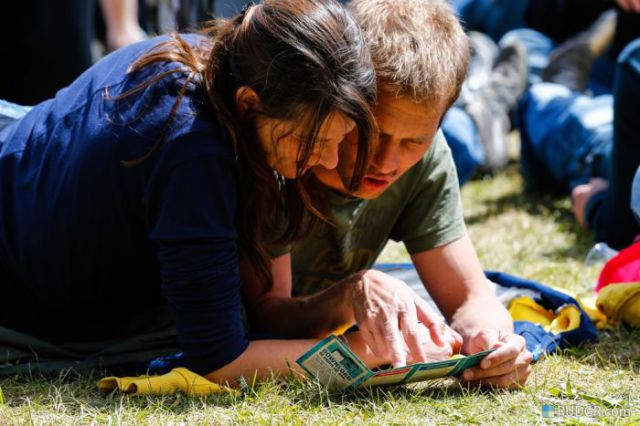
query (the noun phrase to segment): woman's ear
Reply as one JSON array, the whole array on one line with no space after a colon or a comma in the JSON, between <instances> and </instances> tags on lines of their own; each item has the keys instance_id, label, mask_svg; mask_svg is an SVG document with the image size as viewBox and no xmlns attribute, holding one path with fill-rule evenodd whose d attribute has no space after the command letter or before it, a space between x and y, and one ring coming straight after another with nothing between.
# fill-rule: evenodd
<instances>
[{"instance_id":1,"label":"woman's ear","mask_svg":"<svg viewBox=\"0 0 640 426\"><path fill-rule=\"evenodd\" d=\"M255 91L251 88L247 86L242 86L236 90L235 98L237 109L240 115L243 116L256 107L259 102L259 97Z\"/></svg>"}]
</instances>

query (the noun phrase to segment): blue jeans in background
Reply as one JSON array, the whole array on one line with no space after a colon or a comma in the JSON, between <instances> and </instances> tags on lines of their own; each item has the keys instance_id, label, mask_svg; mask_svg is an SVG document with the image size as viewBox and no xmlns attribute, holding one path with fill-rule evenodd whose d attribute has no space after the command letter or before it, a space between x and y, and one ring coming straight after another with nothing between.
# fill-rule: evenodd
<instances>
[{"instance_id":1,"label":"blue jeans in background","mask_svg":"<svg viewBox=\"0 0 640 426\"><path fill-rule=\"evenodd\" d=\"M569 193L575 186L588 182L591 177L601 177L609 180L608 164L613 142L613 96L605 95L594 98L572 92L564 86L552 83L538 83L530 87L520 103L521 149L521 157L523 173L527 186L531 189L547 189L551 185Z\"/></svg>"},{"instance_id":2,"label":"blue jeans in background","mask_svg":"<svg viewBox=\"0 0 640 426\"><path fill-rule=\"evenodd\" d=\"M485 164L485 152L480 139L476 126L471 117L468 113L458 106L454 105L446 114L441 127L452 153L458 176L460 186L470 180L476 172L479 166Z\"/></svg>"},{"instance_id":3,"label":"blue jeans in background","mask_svg":"<svg viewBox=\"0 0 640 426\"><path fill-rule=\"evenodd\" d=\"M602 177L609 181L609 188L593 196L585 208L585 219L598 241L603 241L618 249L627 246L640 231L640 225L636 222L631 208L633 179L640 165L640 81L640 39L636 39L623 51L617 62L613 95L603 95L591 98L582 94L570 92L566 87L550 83L542 83L531 86L521 101L520 114L522 149L521 156L523 175L528 186L538 189L549 189L549 184L568 192L577 185L588 182L590 177ZM634 207L639 204L636 197Z\"/></svg>"},{"instance_id":4,"label":"blue jeans in background","mask_svg":"<svg viewBox=\"0 0 640 426\"><path fill-rule=\"evenodd\" d=\"M513 29L526 27L525 20L525 12L530 0L451 0L452 5L457 12L463 24L467 30L478 31L485 33L497 42L505 33Z\"/></svg>"}]
</instances>

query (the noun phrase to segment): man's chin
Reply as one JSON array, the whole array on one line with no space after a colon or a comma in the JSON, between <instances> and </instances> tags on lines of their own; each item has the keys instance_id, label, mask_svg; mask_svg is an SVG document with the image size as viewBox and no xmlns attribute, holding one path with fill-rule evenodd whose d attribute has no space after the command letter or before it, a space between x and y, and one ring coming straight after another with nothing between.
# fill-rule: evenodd
<instances>
[{"instance_id":1,"label":"man's chin","mask_svg":"<svg viewBox=\"0 0 640 426\"><path fill-rule=\"evenodd\" d=\"M379 197L391 186L393 182L385 183L387 184L374 183L370 182L365 178L361 184L359 188L353 195L358 198L366 199L367 200L374 199Z\"/></svg>"}]
</instances>

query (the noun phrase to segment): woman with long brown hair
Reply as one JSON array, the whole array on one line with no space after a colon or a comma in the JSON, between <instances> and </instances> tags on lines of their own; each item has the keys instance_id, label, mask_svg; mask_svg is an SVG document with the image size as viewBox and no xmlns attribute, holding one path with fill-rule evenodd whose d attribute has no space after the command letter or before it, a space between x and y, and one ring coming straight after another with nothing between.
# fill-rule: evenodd
<instances>
[{"instance_id":1,"label":"woman with long brown hair","mask_svg":"<svg viewBox=\"0 0 640 426\"><path fill-rule=\"evenodd\" d=\"M98 341L136 335L137 319L167 299L174 320L185 364L194 371L218 381L282 371L315 342L311 340L285 341L248 341L242 322L239 259L253 263L256 273L270 277L263 236L280 214L288 218L288 226L273 238L279 241L294 241L305 229L304 211L322 215L307 190L306 171L317 163L327 168L336 167L338 147L345 134L356 128L359 136L359 154L352 185L357 188L367 163L372 120L369 108L375 97L375 76L361 33L349 14L334 0L266 0L250 7L231 20L214 22L200 35L175 35L147 41L113 52L52 98L34 107L24 117L5 126L0 133L0 325L55 343ZM355 350L372 364L383 361L373 359L355 334L351 339Z\"/></svg>"}]
</instances>

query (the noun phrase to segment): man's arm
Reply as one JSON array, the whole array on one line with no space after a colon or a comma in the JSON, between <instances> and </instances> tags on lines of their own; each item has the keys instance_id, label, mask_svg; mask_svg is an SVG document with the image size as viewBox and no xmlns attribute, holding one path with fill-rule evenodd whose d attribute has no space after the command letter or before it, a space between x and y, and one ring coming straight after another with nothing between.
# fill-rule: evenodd
<instances>
[{"instance_id":1,"label":"man's arm","mask_svg":"<svg viewBox=\"0 0 640 426\"><path fill-rule=\"evenodd\" d=\"M524 383L530 373L531 354L527 351L524 339L520 336L513 334L512 320L508 312L499 302L488 285L479 261L469 237L465 236L444 246L411 255L412 259L425 287L448 320L453 328L463 336L463 352L469 354L492 348L499 348L483 360L480 366L466 370L462 377L466 380L504 387L516 387Z\"/></svg>"},{"instance_id":2,"label":"man's arm","mask_svg":"<svg viewBox=\"0 0 640 426\"><path fill-rule=\"evenodd\" d=\"M413 262L419 275L427 290L452 326L461 333L465 341L472 334L487 327L496 328L506 332L513 332L512 318L497 299L489 286L469 237L465 236L455 241L437 248L417 253L411 256Z\"/></svg>"}]
</instances>

